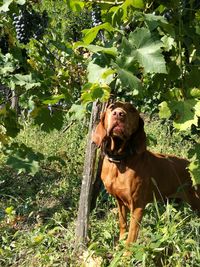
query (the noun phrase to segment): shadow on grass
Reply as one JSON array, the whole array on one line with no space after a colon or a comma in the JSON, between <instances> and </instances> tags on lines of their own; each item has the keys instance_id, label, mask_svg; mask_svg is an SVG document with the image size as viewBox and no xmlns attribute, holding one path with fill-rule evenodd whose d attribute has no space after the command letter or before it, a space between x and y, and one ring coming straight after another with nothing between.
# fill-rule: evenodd
<instances>
[{"instance_id":1,"label":"shadow on grass","mask_svg":"<svg viewBox=\"0 0 200 267\"><path fill-rule=\"evenodd\" d=\"M67 172L66 167L58 161L57 162L49 161L48 165L43 166L39 172L33 176L23 173L17 175L16 171L9 167L4 167L0 168L0 201L1 199L0 210L1 215L0 219L4 219L6 214L5 210L9 207L12 207L17 215L26 217L26 222L29 224L39 221L45 222L45 221L55 217L55 213L60 215L56 215L63 218L57 218L65 224L67 224L67 220L71 220L73 216L69 216L72 214L72 210L75 210L78 202L78 191L80 187L80 179L77 179L76 174Z\"/></svg>"}]
</instances>

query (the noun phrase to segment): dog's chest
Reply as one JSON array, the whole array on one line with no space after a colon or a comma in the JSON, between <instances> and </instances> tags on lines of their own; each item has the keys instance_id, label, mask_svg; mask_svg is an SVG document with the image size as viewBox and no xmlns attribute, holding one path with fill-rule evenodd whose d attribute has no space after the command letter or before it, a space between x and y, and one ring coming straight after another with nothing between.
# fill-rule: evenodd
<instances>
[{"instance_id":1,"label":"dog's chest","mask_svg":"<svg viewBox=\"0 0 200 267\"><path fill-rule=\"evenodd\" d=\"M128 168L124 167L125 168L121 169L116 164L112 163L109 162L105 160L103 165L101 177L105 187L108 193L109 193L121 200L126 204L129 205L130 201L131 201L131 197L133 193L132 191L135 186L133 186L134 182L134 176L133 171Z\"/></svg>"}]
</instances>

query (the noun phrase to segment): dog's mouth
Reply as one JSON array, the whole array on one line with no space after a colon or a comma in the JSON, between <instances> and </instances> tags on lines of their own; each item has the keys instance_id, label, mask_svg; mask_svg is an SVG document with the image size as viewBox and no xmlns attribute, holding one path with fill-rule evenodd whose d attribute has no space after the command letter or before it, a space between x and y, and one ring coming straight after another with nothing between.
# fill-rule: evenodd
<instances>
[{"instance_id":1,"label":"dog's mouth","mask_svg":"<svg viewBox=\"0 0 200 267\"><path fill-rule=\"evenodd\" d=\"M125 135L125 129L124 124L120 123L115 123L117 124L114 124L110 131L109 136L113 137L117 137L124 140L126 138Z\"/></svg>"},{"instance_id":2,"label":"dog's mouth","mask_svg":"<svg viewBox=\"0 0 200 267\"><path fill-rule=\"evenodd\" d=\"M121 125L118 125L114 126L112 130L113 134L121 134L123 131L123 127Z\"/></svg>"},{"instance_id":3,"label":"dog's mouth","mask_svg":"<svg viewBox=\"0 0 200 267\"><path fill-rule=\"evenodd\" d=\"M111 136L113 137L109 136L111 137L109 138L106 146L107 150L113 153L114 154L118 154L122 153L124 145L124 143L125 143L123 139L117 136Z\"/></svg>"}]
</instances>

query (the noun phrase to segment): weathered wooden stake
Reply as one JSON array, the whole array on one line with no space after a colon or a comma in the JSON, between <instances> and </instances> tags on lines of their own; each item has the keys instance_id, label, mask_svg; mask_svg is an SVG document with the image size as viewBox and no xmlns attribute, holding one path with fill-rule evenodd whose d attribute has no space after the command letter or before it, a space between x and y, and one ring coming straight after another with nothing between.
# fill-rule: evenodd
<instances>
[{"instance_id":1,"label":"weathered wooden stake","mask_svg":"<svg viewBox=\"0 0 200 267\"><path fill-rule=\"evenodd\" d=\"M95 174L94 174L96 155L96 147L94 143L93 145L91 138L93 126L97 123L101 109L101 106L97 101L93 103L93 105L92 112L90 120L89 130L86 150L83 174L83 178L82 183L79 204L78 214L76 226L76 247L79 246L79 247L83 246L87 243L88 231L89 216L90 210L91 200L93 185L95 181Z\"/></svg>"}]
</instances>

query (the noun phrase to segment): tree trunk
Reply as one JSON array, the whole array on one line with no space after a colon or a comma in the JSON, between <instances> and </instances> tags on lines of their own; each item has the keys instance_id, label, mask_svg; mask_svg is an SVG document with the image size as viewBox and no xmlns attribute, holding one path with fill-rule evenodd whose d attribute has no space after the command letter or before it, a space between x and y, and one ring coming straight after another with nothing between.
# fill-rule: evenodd
<instances>
[{"instance_id":1,"label":"tree trunk","mask_svg":"<svg viewBox=\"0 0 200 267\"><path fill-rule=\"evenodd\" d=\"M83 178L82 183L79 204L78 214L76 226L76 247L79 246L87 244L88 230L89 214L90 212L91 200L93 185L95 181L95 173L94 173L96 157L96 146L91 140L92 130L95 124L97 124L97 123L101 109L101 106L97 101L93 103L93 105L92 112L90 120L89 130L86 150L83 174Z\"/></svg>"}]
</instances>

